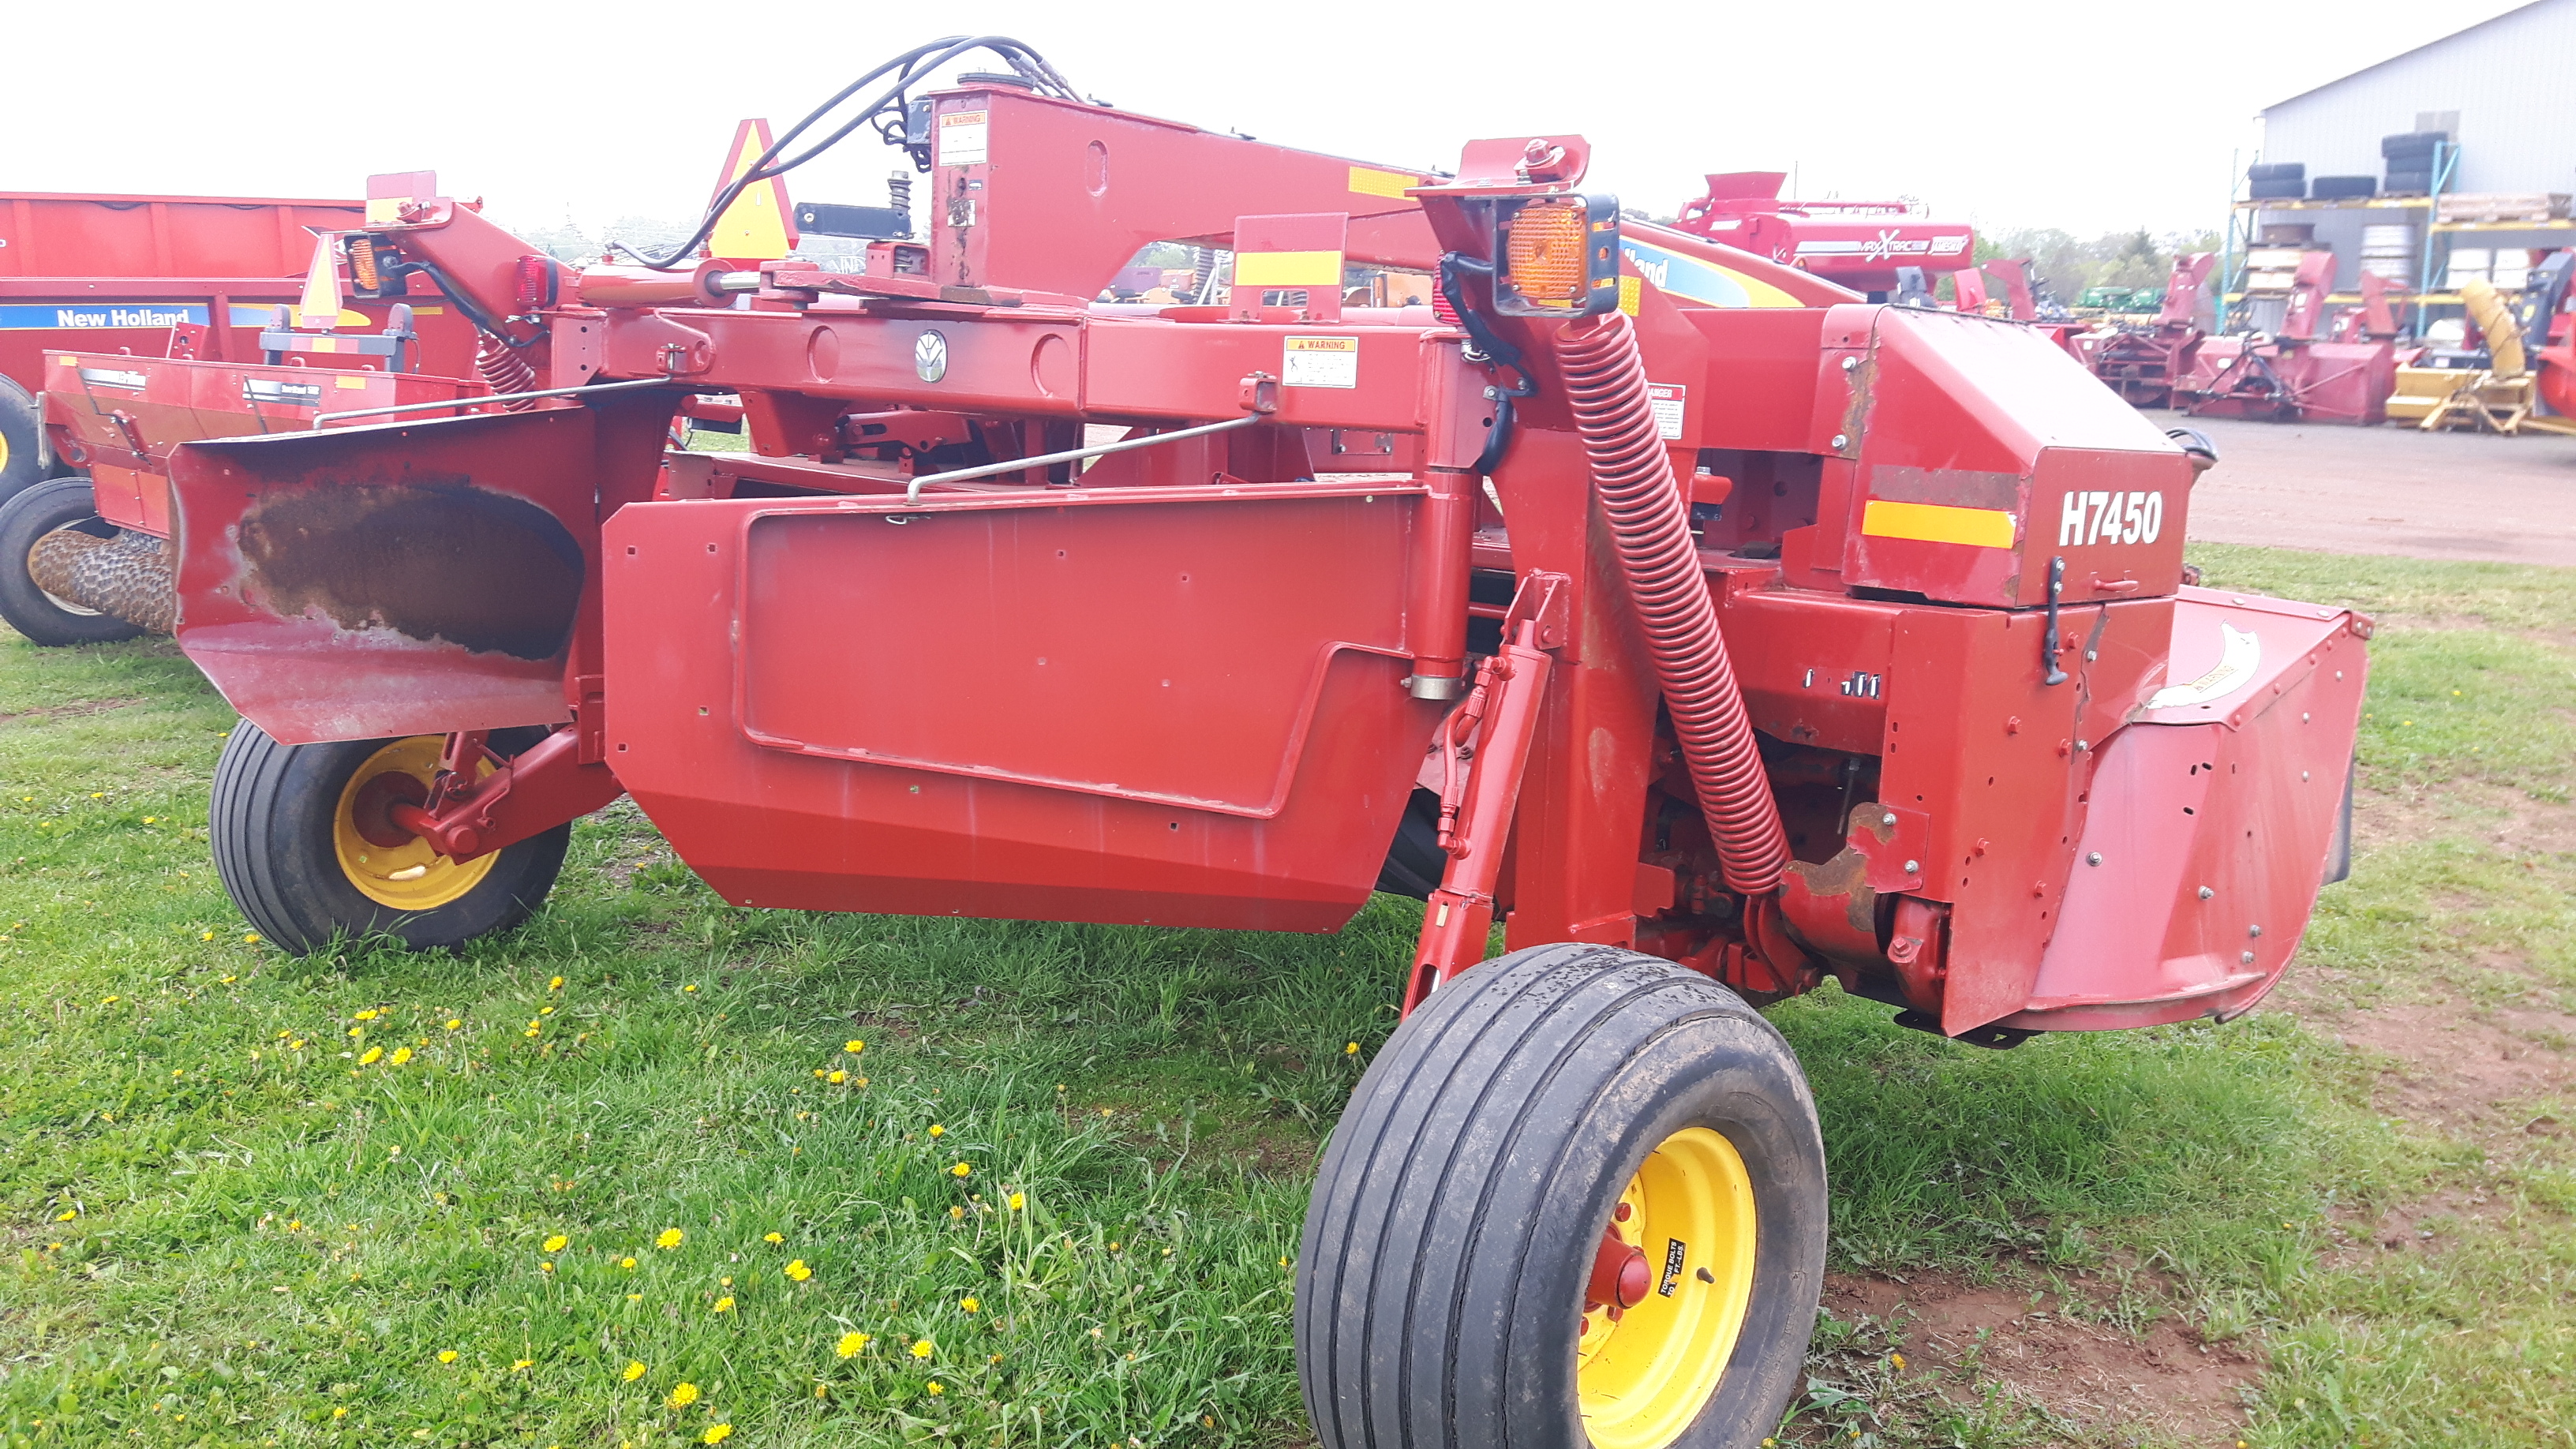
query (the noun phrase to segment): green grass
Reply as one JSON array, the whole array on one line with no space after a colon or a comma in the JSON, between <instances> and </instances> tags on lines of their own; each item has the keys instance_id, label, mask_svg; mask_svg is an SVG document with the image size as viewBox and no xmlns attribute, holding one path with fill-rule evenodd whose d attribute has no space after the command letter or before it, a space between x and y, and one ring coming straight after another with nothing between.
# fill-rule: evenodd
<instances>
[{"instance_id":1,"label":"green grass","mask_svg":"<svg viewBox=\"0 0 2576 1449\"><path fill-rule=\"evenodd\" d=\"M1385 899L1334 938L750 912L717 902L626 804L582 824L560 889L530 928L451 958L361 950L297 961L250 940L213 876L203 829L207 779L231 715L166 643L42 652L0 635L0 1444L677 1445L731 1424L735 1445L1305 1443L1287 1340L1288 1274L1314 1151L1393 1016L1414 915ZM2269 1355L2247 1439L2261 1445L2561 1444L2576 1436L2576 1174L2556 1136L2474 1144L2376 1114L2368 1064L2292 1014L1975 1052L1894 1028L1885 1008L1827 991L1773 1010L1813 1076L1831 1150L1838 1269L2078 1286L2106 1321L2135 1330L2160 1317ZM2198 549L2215 583L2353 603L2385 614L2363 742L2365 808L2412 812L2327 898L2297 972L2332 1002L2404 1004L2444 980L2482 1000L2576 1000L2576 859L2493 842L2498 823L2565 804L2576 676L2576 593L2553 571ZM1796 1427L1868 1446L2060 1444L2078 1432L1967 1368L1939 1384L1886 1366L1901 1327L1828 1321ZM2482 1221L2439 1219L2440 1255L2343 1253L2337 1226L2390 1204L2477 1194Z\"/></svg>"}]
</instances>

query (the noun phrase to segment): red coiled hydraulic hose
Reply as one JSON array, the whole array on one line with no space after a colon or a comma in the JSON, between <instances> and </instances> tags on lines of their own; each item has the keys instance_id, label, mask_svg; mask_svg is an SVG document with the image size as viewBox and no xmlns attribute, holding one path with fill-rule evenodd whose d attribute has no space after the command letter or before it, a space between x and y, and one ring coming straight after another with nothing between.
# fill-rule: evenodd
<instances>
[{"instance_id":1,"label":"red coiled hydraulic hose","mask_svg":"<svg viewBox=\"0 0 2576 1449\"><path fill-rule=\"evenodd\" d=\"M1777 888L1790 854L1688 525L1687 513L1650 405L1644 367L1627 315L1614 312L1568 324L1558 333L1557 352L1572 409L1681 747L1730 890L1764 896Z\"/></svg>"},{"instance_id":2,"label":"red coiled hydraulic hose","mask_svg":"<svg viewBox=\"0 0 2576 1449\"><path fill-rule=\"evenodd\" d=\"M479 334L475 366L485 382L495 394L506 395L536 390L536 375L532 367L515 351L489 334ZM513 412L525 411L537 405L532 398L500 404L504 411Z\"/></svg>"}]
</instances>

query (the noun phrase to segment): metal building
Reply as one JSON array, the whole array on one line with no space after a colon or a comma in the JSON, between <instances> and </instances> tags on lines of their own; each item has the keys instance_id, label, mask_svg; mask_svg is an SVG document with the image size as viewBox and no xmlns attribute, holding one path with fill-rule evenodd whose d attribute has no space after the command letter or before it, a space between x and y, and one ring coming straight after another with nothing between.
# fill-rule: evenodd
<instances>
[{"instance_id":1,"label":"metal building","mask_svg":"<svg viewBox=\"0 0 2576 1449\"><path fill-rule=\"evenodd\" d=\"M2445 190L2472 192L2576 192L2576 5L2576 0L2538 0L2265 108L2261 113L2264 160L2305 163L2308 176L2381 174L2379 143L2384 135L2422 129L2448 129L2460 150L2459 173Z\"/></svg>"}]
</instances>

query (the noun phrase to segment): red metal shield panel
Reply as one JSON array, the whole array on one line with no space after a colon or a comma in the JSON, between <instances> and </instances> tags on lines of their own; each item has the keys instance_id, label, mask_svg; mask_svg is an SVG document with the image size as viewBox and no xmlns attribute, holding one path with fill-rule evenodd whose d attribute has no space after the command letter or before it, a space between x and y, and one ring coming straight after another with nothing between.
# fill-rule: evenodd
<instances>
[{"instance_id":1,"label":"red metal shield panel","mask_svg":"<svg viewBox=\"0 0 2576 1449\"><path fill-rule=\"evenodd\" d=\"M340 431L312 432L187 444L169 462L180 536L178 641L235 708L281 741L304 742L549 723L569 718L562 681L586 580L596 572L594 413L585 407Z\"/></svg>"},{"instance_id":2,"label":"red metal shield panel","mask_svg":"<svg viewBox=\"0 0 2576 1449\"><path fill-rule=\"evenodd\" d=\"M1406 694L1406 552L1418 491L1379 483L949 496L913 508L874 499L692 501L628 506L605 529L609 762L682 856L731 901L762 906L1287 929L1334 929L1365 900L1441 707Z\"/></svg>"},{"instance_id":3,"label":"red metal shield panel","mask_svg":"<svg viewBox=\"0 0 2576 1449\"><path fill-rule=\"evenodd\" d=\"M2153 695L2139 721L2112 736L2089 787L2090 803L2056 934L2047 946L2027 1006L2004 1024L2049 1029L2121 1028L2242 1012L2272 986L2295 950L2334 852L2366 674L2366 655L2344 610L2194 589L2177 602L2169 683Z\"/></svg>"}]
</instances>

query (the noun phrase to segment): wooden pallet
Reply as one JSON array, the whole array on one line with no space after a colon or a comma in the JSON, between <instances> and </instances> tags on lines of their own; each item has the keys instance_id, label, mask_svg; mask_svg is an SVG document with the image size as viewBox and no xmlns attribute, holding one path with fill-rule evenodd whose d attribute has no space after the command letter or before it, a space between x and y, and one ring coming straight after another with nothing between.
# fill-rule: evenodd
<instances>
[{"instance_id":1,"label":"wooden pallet","mask_svg":"<svg viewBox=\"0 0 2576 1449\"><path fill-rule=\"evenodd\" d=\"M2570 205L2570 195L2566 193L2492 193L2445 195L2438 199L2436 220L2442 223L2501 222L2524 221L2538 222L2566 219Z\"/></svg>"}]
</instances>

